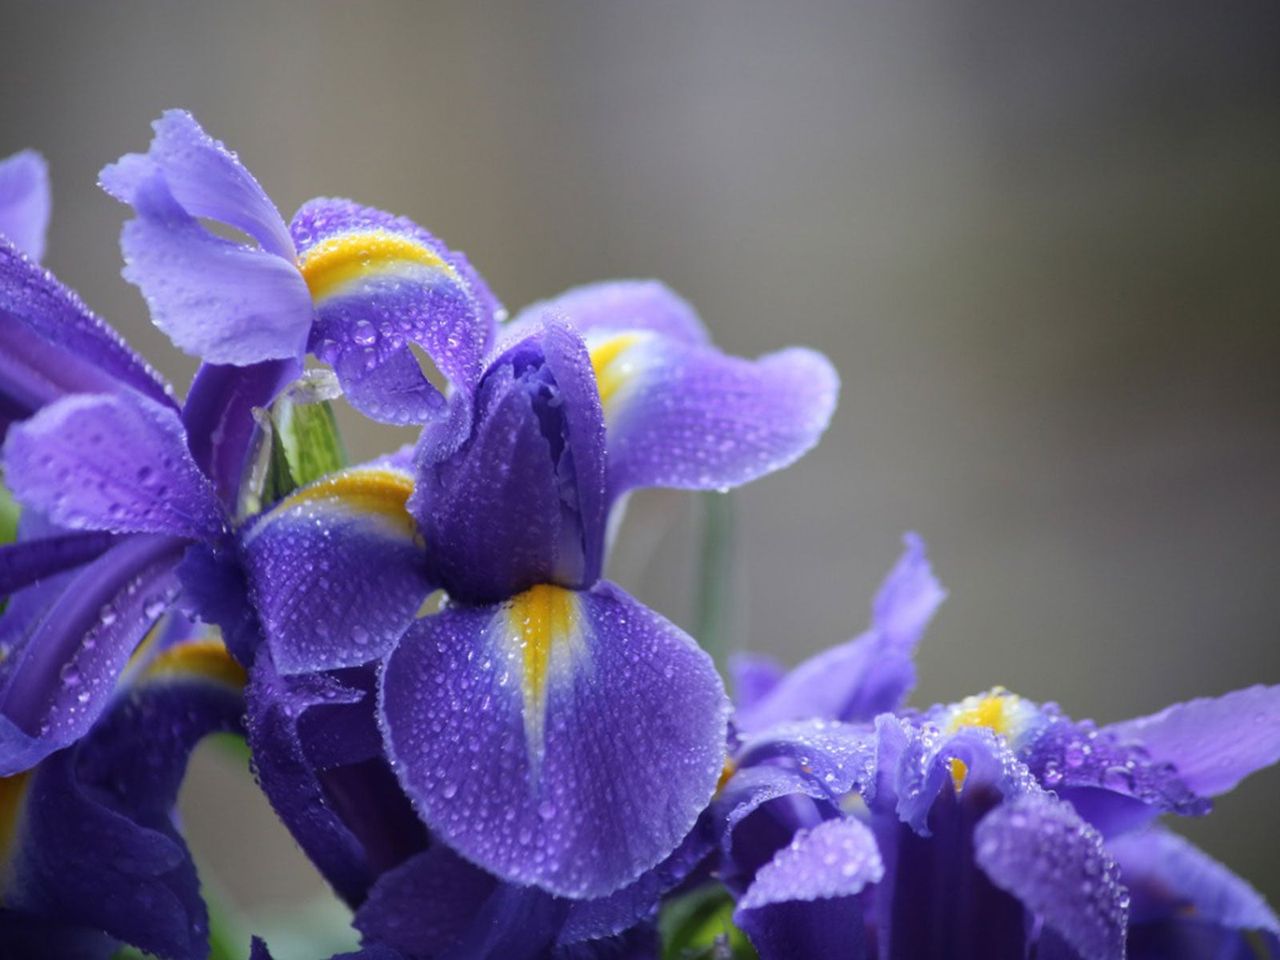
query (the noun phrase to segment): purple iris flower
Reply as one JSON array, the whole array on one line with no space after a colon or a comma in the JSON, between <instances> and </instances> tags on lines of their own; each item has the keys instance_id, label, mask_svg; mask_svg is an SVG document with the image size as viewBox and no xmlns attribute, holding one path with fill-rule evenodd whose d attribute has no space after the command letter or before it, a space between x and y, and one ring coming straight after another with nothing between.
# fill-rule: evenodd
<instances>
[{"instance_id":1,"label":"purple iris flower","mask_svg":"<svg viewBox=\"0 0 1280 960\"><path fill-rule=\"evenodd\" d=\"M870 632L783 675L759 659L739 664L740 713L747 731L735 752L730 776L712 806L722 834L720 875L739 898L736 917L765 958L1024 956L1086 958L1247 956L1246 931L1253 931L1272 956L1280 956L1280 921L1248 884L1180 838L1150 823L1161 813L1203 814L1211 798L1280 758L1280 688L1258 687L1176 706L1150 717L1104 727L1068 720L1054 704L1039 706L1000 689L918 715L902 708L911 680L893 651L908 655L942 595L917 540L909 537L907 552L878 595ZM886 711L870 722L867 704Z\"/></svg>"},{"instance_id":2,"label":"purple iris flower","mask_svg":"<svg viewBox=\"0 0 1280 960\"><path fill-rule=\"evenodd\" d=\"M216 640L200 639L179 628L157 633L129 672L94 728L72 747L47 758L30 771L0 779L0 953L15 957L110 957L122 943L174 960L201 960L209 953L209 923L192 858L175 825L174 808L189 754L206 734L241 731L244 673Z\"/></svg>"},{"instance_id":3,"label":"purple iris flower","mask_svg":"<svg viewBox=\"0 0 1280 960\"><path fill-rule=\"evenodd\" d=\"M415 622L386 662L380 694L381 724L396 773L430 830L462 856L503 879L571 898L600 898L626 885L663 860L689 832L713 790L724 759L725 697L711 660L682 631L601 577L610 508L636 487L727 488L791 463L816 442L832 413L838 381L824 357L796 348L747 362L716 351L690 307L658 283L635 281L586 286L528 310L510 324L471 395L455 402L475 415L445 418L426 428L418 448L412 509L425 536L432 575L450 598L444 611Z\"/></svg>"},{"instance_id":4,"label":"purple iris flower","mask_svg":"<svg viewBox=\"0 0 1280 960\"><path fill-rule=\"evenodd\" d=\"M19 250L36 262L43 258L51 207L51 194L46 163L41 155L31 150L25 150L0 161L0 237L6 238Z\"/></svg>"},{"instance_id":5,"label":"purple iris flower","mask_svg":"<svg viewBox=\"0 0 1280 960\"><path fill-rule=\"evenodd\" d=\"M123 230L124 276L142 289L155 323L182 349L217 367L275 364L294 370L308 351L333 366L351 404L370 417L392 423L422 423L444 412L445 398L424 376L410 346L420 346L454 387L468 392L474 386L502 309L462 254L453 252L413 222L341 199L316 199L304 204L288 226L252 175L231 151L209 136L187 111L169 110L153 124L155 135L146 154L128 154L101 172L101 184L108 193L134 208L136 216ZM201 221L210 221L243 235L246 242L235 242L211 232Z\"/></svg>"}]
</instances>

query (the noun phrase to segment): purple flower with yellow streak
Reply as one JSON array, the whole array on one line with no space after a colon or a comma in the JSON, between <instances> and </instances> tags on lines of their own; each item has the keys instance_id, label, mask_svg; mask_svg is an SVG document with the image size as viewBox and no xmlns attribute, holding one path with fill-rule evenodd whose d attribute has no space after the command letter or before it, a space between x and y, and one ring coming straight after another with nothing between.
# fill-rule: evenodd
<instances>
[{"instance_id":1,"label":"purple flower with yellow streak","mask_svg":"<svg viewBox=\"0 0 1280 960\"><path fill-rule=\"evenodd\" d=\"M343 199L316 199L304 204L288 225L238 157L208 135L188 112L169 110L153 124L155 135L146 154L128 154L101 172L101 184L111 195L133 207L136 217L123 228L124 276L143 291L155 323L182 349L217 367L282 366L294 375L308 351L333 366L351 404L370 417L392 423L420 423L443 414L447 401L423 374L410 346L421 347L453 386L467 394L474 387L501 308L462 254L453 252L413 222ZM208 219L243 234L248 242L238 243L213 234L200 221Z\"/></svg>"},{"instance_id":2,"label":"purple flower with yellow streak","mask_svg":"<svg viewBox=\"0 0 1280 960\"><path fill-rule=\"evenodd\" d=\"M691 307L657 282L624 281L581 288L525 311L506 328L472 394L455 400L475 415L444 419L426 427L417 452L415 493L409 504L427 541L430 576L450 597L444 611L415 622L385 663L379 704L387 750L401 783L434 835L498 878L572 898L600 897L625 886L665 858L688 833L715 787L724 757L725 699L712 662L687 635L601 577L609 512L634 487L729 488L791 463L817 441L834 407L838 379L823 356L796 348L748 362L716 351Z\"/></svg>"}]
</instances>

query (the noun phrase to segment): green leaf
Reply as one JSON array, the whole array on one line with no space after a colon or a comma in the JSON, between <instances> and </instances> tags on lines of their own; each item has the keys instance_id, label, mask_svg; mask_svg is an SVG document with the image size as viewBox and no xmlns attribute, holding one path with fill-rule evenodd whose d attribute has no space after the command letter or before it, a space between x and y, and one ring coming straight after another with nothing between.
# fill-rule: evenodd
<instances>
[{"instance_id":1,"label":"green leaf","mask_svg":"<svg viewBox=\"0 0 1280 960\"><path fill-rule=\"evenodd\" d=\"M712 657L724 675L732 635L733 591L733 564L735 533L733 502L729 494L716 492L702 493L703 524L696 617L696 637L701 645Z\"/></svg>"},{"instance_id":2,"label":"green leaf","mask_svg":"<svg viewBox=\"0 0 1280 960\"><path fill-rule=\"evenodd\" d=\"M664 905L659 918L659 928L662 936L664 960L758 960L758 955L743 933L733 922L734 902L721 884L710 884L698 888L683 896Z\"/></svg>"},{"instance_id":3,"label":"green leaf","mask_svg":"<svg viewBox=\"0 0 1280 960\"><path fill-rule=\"evenodd\" d=\"M0 483L0 546L16 542L17 536L18 521L21 509L6 486Z\"/></svg>"}]
</instances>

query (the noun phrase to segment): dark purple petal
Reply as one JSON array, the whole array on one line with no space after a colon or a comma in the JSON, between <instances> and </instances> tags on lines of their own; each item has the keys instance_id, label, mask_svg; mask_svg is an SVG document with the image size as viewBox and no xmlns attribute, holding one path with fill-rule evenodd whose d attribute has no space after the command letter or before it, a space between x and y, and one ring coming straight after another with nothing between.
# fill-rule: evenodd
<instances>
[{"instance_id":1,"label":"dark purple petal","mask_svg":"<svg viewBox=\"0 0 1280 960\"><path fill-rule=\"evenodd\" d=\"M1234 960L1277 960L1280 956L1280 939L1270 933L1259 936L1262 952L1257 952L1246 936L1238 931L1191 918L1179 919L1133 925L1130 929L1127 944L1127 960Z\"/></svg>"},{"instance_id":2,"label":"dark purple petal","mask_svg":"<svg viewBox=\"0 0 1280 960\"><path fill-rule=\"evenodd\" d=\"M208 922L192 860L174 825L173 808L190 752L205 734L237 731L243 708L241 694L242 672L215 643L205 641L171 648L152 661L126 695L118 698L89 735L74 749L55 754L25 779L22 799L4 898L6 908L70 924L103 930L113 937L164 957L196 960L208 954Z\"/></svg>"},{"instance_id":3,"label":"dark purple petal","mask_svg":"<svg viewBox=\"0 0 1280 960\"><path fill-rule=\"evenodd\" d=\"M203 364L194 378L182 411L188 446L200 470L212 480L219 497L229 508L234 508L245 472L247 459L257 427L253 414L254 408L268 408L285 387L302 373L302 364L295 359L269 361L242 367L223 365Z\"/></svg>"},{"instance_id":4,"label":"dark purple petal","mask_svg":"<svg viewBox=\"0 0 1280 960\"><path fill-rule=\"evenodd\" d=\"M420 423L443 414L443 398L419 368L408 344L420 346L447 380L468 395L479 379L483 360L493 340L495 300L466 261L412 221L342 199L321 198L307 202L294 217L292 229L299 251L299 266L314 301L317 321L309 346L316 355L333 365L353 405L373 418L394 423Z\"/></svg>"},{"instance_id":5,"label":"dark purple petal","mask_svg":"<svg viewBox=\"0 0 1280 960\"><path fill-rule=\"evenodd\" d=\"M23 771L45 756L83 736L104 709L129 658L151 625L162 615L178 590L174 570L186 544L171 537L145 535L126 538L74 575L58 578L56 597L42 585L33 589L43 602L19 614L23 625L5 660L0 699L0 777ZM15 613L8 611L2 623Z\"/></svg>"},{"instance_id":6,"label":"dark purple petal","mask_svg":"<svg viewBox=\"0 0 1280 960\"><path fill-rule=\"evenodd\" d=\"M0 546L0 596L7 596L22 587L93 560L116 542L117 537L109 533L91 532L65 534Z\"/></svg>"},{"instance_id":7,"label":"dark purple petal","mask_svg":"<svg viewBox=\"0 0 1280 960\"><path fill-rule=\"evenodd\" d=\"M154 176L139 183L134 200L137 217L122 228L121 244L125 259L124 277L139 287L148 304L153 322L182 350L213 364L249 365L272 359L302 358L314 315L307 287L293 262L264 250L240 245L213 235L181 207L161 178Z\"/></svg>"},{"instance_id":8,"label":"dark purple petal","mask_svg":"<svg viewBox=\"0 0 1280 960\"><path fill-rule=\"evenodd\" d=\"M362 903L375 877L423 849L426 834L382 756L382 744L374 718L373 673L367 670L285 677L277 672L268 653L258 655L246 693L248 737L261 787L293 837L339 895L352 906Z\"/></svg>"},{"instance_id":9,"label":"dark purple petal","mask_svg":"<svg viewBox=\"0 0 1280 960\"><path fill-rule=\"evenodd\" d=\"M0 426L28 416L42 406L72 392L116 392L130 386L156 401L172 405L168 387L140 357L133 353L115 331L87 309L78 297L0 236Z\"/></svg>"},{"instance_id":10,"label":"dark purple petal","mask_svg":"<svg viewBox=\"0 0 1280 960\"><path fill-rule=\"evenodd\" d=\"M1184 839L1158 826L1113 839L1107 848L1119 864L1122 879L1133 897L1131 918L1134 923L1188 916L1234 929L1267 931L1280 935L1280 921L1261 895L1246 881Z\"/></svg>"},{"instance_id":11,"label":"dark purple petal","mask_svg":"<svg viewBox=\"0 0 1280 960\"><path fill-rule=\"evenodd\" d=\"M691 346L708 345L709 339L707 331L694 310L684 299L658 280L614 280L580 286L566 291L553 298L526 306L502 331L507 339L525 335L545 321L548 316L566 319L581 335L593 338L616 332L630 331L658 334Z\"/></svg>"},{"instance_id":12,"label":"dark purple petal","mask_svg":"<svg viewBox=\"0 0 1280 960\"><path fill-rule=\"evenodd\" d=\"M44 511L52 521L72 529L85 528L118 532L161 533L198 540L214 540L224 532L225 517L210 483L194 463L187 448L182 424L175 411L139 396L72 395L47 406L29 420L11 429L4 445L5 477L16 498L25 506Z\"/></svg>"},{"instance_id":13,"label":"dark purple petal","mask_svg":"<svg viewBox=\"0 0 1280 960\"><path fill-rule=\"evenodd\" d=\"M1179 777L1200 796L1215 796L1229 791L1248 775L1280 761L1280 686L1257 685L1215 698L1202 698L1171 706L1156 714L1111 725L1103 729L1120 741L1140 745L1155 760L1175 765Z\"/></svg>"},{"instance_id":14,"label":"dark purple petal","mask_svg":"<svg viewBox=\"0 0 1280 960\"><path fill-rule=\"evenodd\" d=\"M746 739L734 759L743 768L762 763L784 763L811 780L834 799L855 790L864 795L874 791L878 741L875 731L868 725L858 725L822 720L808 720L777 725L754 737Z\"/></svg>"},{"instance_id":15,"label":"dark purple petal","mask_svg":"<svg viewBox=\"0 0 1280 960\"><path fill-rule=\"evenodd\" d=\"M242 536L240 546L251 597L278 670L289 674L354 666L384 657L412 620L433 587L427 577L425 550L413 520L404 506L413 487L410 474L385 467L358 467L334 474L292 494L255 522Z\"/></svg>"},{"instance_id":16,"label":"dark purple petal","mask_svg":"<svg viewBox=\"0 0 1280 960\"><path fill-rule=\"evenodd\" d=\"M993 883L1017 897L1032 913L1038 915L1087 960L1122 960L1125 954L1125 935L1129 897L1119 878L1119 870L1104 848L1100 835L1077 816L1070 806L1046 794L1030 794L997 806L974 829L975 859Z\"/></svg>"},{"instance_id":17,"label":"dark purple petal","mask_svg":"<svg viewBox=\"0 0 1280 960\"><path fill-rule=\"evenodd\" d=\"M411 506L429 544L434 574L452 597L469 602L497 602L541 582L588 588L599 576L604 540L604 433L587 353L580 339L564 327L551 326L508 351L491 366L478 393L475 429L469 441L453 455L437 460L435 435L426 433L418 452L418 480Z\"/></svg>"},{"instance_id":18,"label":"dark purple petal","mask_svg":"<svg viewBox=\"0 0 1280 960\"><path fill-rule=\"evenodd\" d=\"M613 498L632 488L657 486L691 489L721 489L742 484L792 463L817 443L835 408L839 378L826 358L811 350L793 348L749 361L653 334L620 333L590 345L608 432L609 490Z\"/></svg>"},{"instance_id":19,"label":"dark purple petal","mask_svg":"<svg viewBox=\"0 0 1280 960\"><path fill-rule=\"evenodd\" d=\"M83 927L76 927L62 921L44 918L0 908L0 942L13 958L55 957L59 960L109 960L117 954L119 943L102 932Z\"/></svg>"},{"instance_id":20,"label":"dark purple petal","mask_svg":"<svg viewBox=\"0 0 1280 960\"><path fill-rule=\"evenodd\" d=\"M812 960L826 957L859 958L867 956L862 906L856 896L883 877L883 865L874 836L865 825L851 818L832 819L796 835L795 839L759 871L754 882L739 902L734 921L746 932L764 960Z\"/></svg>"},{"instance_id":21,"label":"dark purple petal","mask_svg":"<svg viewBox=\"0 0 1280 960\"><path fill-rule=\"evenodd\" d=\"M876 596L869 630L853 641L825 650L796 667L752 707L740 709L735 719L741 730L759 730L783 721L810 718L868 722L879 714L900 708L915 682L914 652L924 630L946 594L932 572L922 539L913 534L906 535L904 553Z\"/></svg>"},{"instance_id":22,"label":"dark purple petal","mask_svg":"<svg viewBox=\"0 0 1280 960\"><path fill-rule=\"evenodd\" d=\"M7 238L34 261L39 262L43 258L46 236L51 210L51 196L47 164L40 154L32 150L25 150L0 161L0 235Z\"/></svg>"},{"instance_id":23,"label":"dark purple petal","mask_svg":"<svg viewBox=\"0 0 1280 960\"><path fill-rule=\"evenodd\" d=\"M100 184L113 198L137 207L144 181L159 173L171 194L190 217L214 220L240 230L257 240L265 251L291 262L295 250L283 219L255 179L231 151L207 134L188 111L169 109L152 124L155 134L146 155L129 154L100 171Z\"/></svg>"},{"instance_id":24,"label":"dark purple petal","mask_svg":"<svg viewBox=\"0 0 1280 960\"><path fill-rule=\"evenodd\" d=\"M388 753L404 786L433 832L464 856L503 878L576 898L604 896L624 886L671 853L688 833L713 791L724 760L726 701L711 661L690 638L610 584L582 593L539 585L497 608L452 607L414 623L384 668L380 709Z\"/></svg>"}]
</instances>

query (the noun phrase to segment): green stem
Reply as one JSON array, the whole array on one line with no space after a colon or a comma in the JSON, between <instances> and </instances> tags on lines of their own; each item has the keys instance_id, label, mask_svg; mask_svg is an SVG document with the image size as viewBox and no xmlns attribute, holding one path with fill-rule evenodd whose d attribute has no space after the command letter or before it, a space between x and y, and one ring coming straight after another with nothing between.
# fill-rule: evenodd
<instances>
[{"instance_id":1,"label":"green stem","mask_svg":"<svg viewBox=\"0 0 1280 960\"><path fill-rule=\"evenodd\" d=\"M702 494L703 522L696 618L697 639L713 658L718 668L724 673L728 654L731 628L733 561L735 534L733 503L730 494L712 493Z\"/></svg>"}]
</instances>

